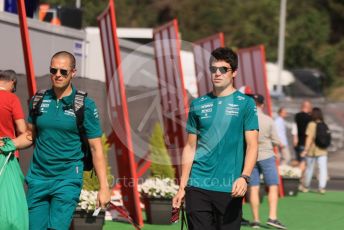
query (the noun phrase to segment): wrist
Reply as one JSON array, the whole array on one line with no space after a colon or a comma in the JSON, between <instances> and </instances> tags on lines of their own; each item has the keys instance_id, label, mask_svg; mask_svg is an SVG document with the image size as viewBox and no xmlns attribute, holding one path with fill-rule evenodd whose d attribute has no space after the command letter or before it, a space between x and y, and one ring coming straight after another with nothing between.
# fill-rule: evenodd
<instances>
[{"instance_id":1,"label":"wrist","mask_svg":"<svg viewBox=\"0 0 344 230\"><path fill-rule=\"evenodd\" d=\"M107 182L105 183L100 184L99 189L100 190L106 190L104 189L108 190L109 189L109 185Z\"/></svg>"},{"instance_id":2,"label":"wrist","mask_svg":"<svg viewBox=\"0 0 344 230\"><path fill-rule=\"evenodd\" d=\"M18 149L18 144L16 139L12 139L12 142L15 148Z\"/></svg>"},{"instance_id":3,"label":"wrist","mask_svg":"<svg viewBox=\"0 0 344 230\"><path fill-rule=\"evenodd\" d=\"M181 191L185 191L185 187L187 186L180 186L178 190Z\"/></svg>"},{"instance_id":4,"label":"wrist","mask_svg":"<svg viewBox=\"0 0 344 230\"><path fill-rule=\"evenodd\" d=\"M250 182L250 178L251 180L250 176L246 175L247 174L243 174L238 178L243 178L246 182L248 185Z\"/></svg>"},{"instance_id":5,"label":"wrist","mask_svg":"<svg viewBox=\"0 0 344 230\"><path fill-rule=\"evenodd\" d=\"M16 151L17 148L16 147L12 139L11 139L7 137L4 137L0 140L3 142L1 147L0 148L1 148L1 152L2 152L7 155L8 154L12 153L12 152Z\"/></svg>"},{"instance_id":6,"label":"wrist","mask_svg":"<svg viewBox=\"0 0 344 230\"><path fill-rule=\"evenodd\" d=\"M187 180L181 179L179 182L179 190L185 190L185 188L187 185Z\"/></svg>"}]
</instances>

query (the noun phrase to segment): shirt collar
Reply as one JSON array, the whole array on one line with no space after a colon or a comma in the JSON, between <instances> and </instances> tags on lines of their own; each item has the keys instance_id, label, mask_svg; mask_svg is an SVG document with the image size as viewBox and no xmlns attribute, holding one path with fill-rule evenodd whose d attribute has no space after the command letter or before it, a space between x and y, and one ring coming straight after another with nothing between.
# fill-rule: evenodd
<instances>
[{"instance_id":1,"label":"shirt collar","mask_svg":"<svg viewBox=\"0 0 344 230\"><path fill-rule=\"evenodd\" d=\"M61 100L63 103L69 105L67 104L72 104L74 100L76 92L76 88L72 85L72 93L69 95L62 98L61 99ZM52 88L48 91L50 91L50 96L55 99L56 99L56 96L53 89Z\"/></svg>"}]
</instances>

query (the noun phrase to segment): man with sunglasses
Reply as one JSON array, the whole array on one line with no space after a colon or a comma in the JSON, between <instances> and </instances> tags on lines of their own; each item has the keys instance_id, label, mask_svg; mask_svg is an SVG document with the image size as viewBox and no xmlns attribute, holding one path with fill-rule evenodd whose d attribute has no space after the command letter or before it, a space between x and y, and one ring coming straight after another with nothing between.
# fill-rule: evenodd
<instances>
[{"instance_id":1,"label":"man with sunglasses","mask_svg":"<svg viewBox=\"0 0 344 230\"><path fill-rule=\"evenodd\" d=\"M83 177L83 163L82 159L84 155L81 149L81 144L79 132L76 122L76 116L73 110L74 98L76 94L76 90L72 84L72 80L76 76L75 59L73 55L66 51L62 51L53 55L51 60L49 69L52 88L45 93L40 108L40 115L34 117L31 113L29 117L29 128L27 133L15 139L0 149L8 151L12 145L15 148L25 148L32 144L34 139L35 146L33 156L26 179L28 186L27 198L29 210L29 217L30 229L69 229L73 214L79 200ZM83 123L90 148L92 152L93 164L99 181L100 187L97 200L97 206L104 208L110 200L110 195L109 186L107 181L105 157L103 153L101 139L102 131L100 125L98 112L94 101L86 96L84 104L84 119ZM32 109L32 100L30 106Z\"/></svg>"},{"instance_id":2,"label":"man with sunglasses","mask_svg":"<svg viewBox=\"0 0 344 230\"><path fill-rule=\"evenodd\" d=\"M218 48L213 51L209 61L213 91L192 101L190 108L186 129L188 133L186 146L184 147L182 159L182 172L179 191L173 199L173 207L179 208L185 195L186 211L189 229L205 230L240 229L242 214L242 198L246 193L251 173L257 160L258 130L258 121L256 108L254 100L235 89L233 82L237 74L238 58L235 52L227 48Z\"/></svg>"},{"instance_id":3,"label":"man with sunglasses","mask_svg":"<svg viewBox=\"0 0 344 230\"><path fill-rule=\"evenodd\" d=\"M24 118L24 113L21 104L20 100L14 93L16 90L17 79L15 71L11 70L0 71L0 132L0 137L7 137L14 138L19 135L25 132L27 128ZM19 159L19 154L17 150L14 155Z\"/></svg>"}]
</instances>

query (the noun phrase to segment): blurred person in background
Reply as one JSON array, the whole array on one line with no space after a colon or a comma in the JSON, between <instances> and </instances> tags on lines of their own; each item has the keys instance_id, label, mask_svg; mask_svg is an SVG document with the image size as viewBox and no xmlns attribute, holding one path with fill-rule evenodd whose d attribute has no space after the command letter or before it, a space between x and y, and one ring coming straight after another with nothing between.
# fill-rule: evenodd
<instances>
[{"instance_id":1,"label":"blurred person in background","mask_svg":"<svg viewBox=\"0 0 344 230\"><path fill-rule=\"evenodd\" d=\"M287 111L285 107L281 107L278 111L278 115L276 119L275 120L275 124L277 132L278 135L281 142L279 148L281 155L281 159L280 164L289 164L290 162L291 156L290 154L288 141L287 136L287 129L285 119L287 115Z\"/></svg>"},{"instance_id":2,"label":"blurred person in background","mask_svg":"<svg viewBox=\"0 0 344 230\"><path fill-rule=\"evenodd\" d=\"M251 180L249 184L250 204L253 216L252 228L260 228L259 206L260 204L259 196L260 174L263 174L264 184L269 188L268 192L269 214L267 222L268 225L281 229L287 229L277 218L278 194L278 187L279 181L275 155L273 147L282 145L279 139L273 119L265 114L263 113L264 101L264 97L259 94L251 95L255 100L257 106L259 129L258 154L257 162L251 174Z\"/></svg>"},{"instance_id":3,"label":"blurred person in background","mask_svg":"<svg viewBox=\"0 0 344 230\"><path fill-rule=\"evenodd\" d=\"M294 120L296 124L297 128L297 137L295 137L296 143L294 143L294 147L297 161L298 161L301 172L302 173L300 181L300 189L302 189L302 187L306 165L305 157L302 157L301 154L304 151L305 147L306 134L306 130L308 123L312 120L311 113L312 109L312 105L310 101L306 100L304 100L301 105L301 111L295 115Z\"/></svg>"},{"instance_id":4,"label":"blurred person in background","mask_svg":"<svg viewBox=\"0 0 344 230\"><path fill-rule=\"evenodd\" d=\"M327 158L328 152L326 148L318 146L316 140L317 131L319 131L316 126L320 123L324 123L324 120L322 112L320 108L315 107L312 111L312 121L307 125L306 134L307 135L305 145L304 151L302 152L301 156L306 156L306 161L307 163L305 172L304 185L301 189L302 192L308 192L311 182L313 175L313 173L315 162L317 162L319 170L319 174L318 191L323 195L326 191L326 186L328 178L327 162Z\"/></svg>"},{"instance_id":5,"label":"blurred person in background","mask_svg":"<svg viewBox=\"0 0 344 230\"><path fill-rule=\"evenodd\" d=\"M298 142L298 134L297 125L295 121L293 121L291 131L292 137L292 141L294 149ZM299 161L297 160L297 156L294 150L293 154L294 153L292 158L290 162L290 165L294 167L298 167L299 165Z\"/></svg>"}]
</instances>

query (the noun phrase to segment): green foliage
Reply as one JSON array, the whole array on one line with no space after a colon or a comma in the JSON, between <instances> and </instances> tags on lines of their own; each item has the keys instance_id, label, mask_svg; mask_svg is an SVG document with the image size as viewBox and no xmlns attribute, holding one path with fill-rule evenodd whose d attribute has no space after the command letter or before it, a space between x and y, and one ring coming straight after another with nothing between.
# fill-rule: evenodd
<instances>
[{"instance_id":1,"label":"green foliage","mask_svg":"<svg viewBox=\"0 0 344 230\"><path fill-rule=\"evenodd\" d=\"M341 82L343 86L344 68L344 39L342 39L342 41L335 46L334 49L336 50L335 55L334 65L336 69L335 68L335 73L337 74L336 78L338 82Z\"/></svg>"},{"instance_id":2,"label":"green foliage","mask_svg":"<svg viewBox=\"0 0 344 230\"><path fill-rule=\"evenodd\" d=\"M152 177L165 178L174 178L175 172L175 171L172 165L170 157L168 153L164 142L163 133L162 129L159 123L156 123L154 127L152 135L150 139L150 143L149 147L150 153L150 159L152 163L151 166L151 173Z\"/></svg>"},{"instance_id":3,"label":"green foliage","mask_svg":"<svg viewBox=\"0 0 344 230\"><path fill-rule=\"evenodd\" d=\"M85 171L83 177L83 190L92 191L98 191L99 189L99 182L95 172L89 171L91 172ZM107 139L105 135L104 133L101 138L103 148L103 152L105 156L107 171L108 182L110 186L112 183L113 177L111 174L111 168L108 164L108 154L110 147L108 143L107 144Z\"/></svg>"},{"instance_id":4,"label":"green foliage","mask_svg":"<svg viewBox=\"0 0 344 230\"><path fill-rule=\"evenodd\" d=\"M276 62L277 58L280 0L232 0L228 1L218 0L142 0L138 1L128 0L115 0L117 24L120 27L155 27L178 17L179 27L182 35L182 39L191 42L221 31L225 34L226 46L240 48L261 44L265 45L267 59L271 62ZM344 41L344 0L289 0L287 4L287 11L285 51L285 66L290 69L297 68L315 68L325 73L328 78L328 84L335 84L343 75L344 64L343 59L343 52L337 48ZM84 26L97 26L96 18L107 6L109 0L82 0ZM41 2L59 3L63 5L72 5L75 1L63 0L42 0Z\"/></svg>"}]
</instances>

